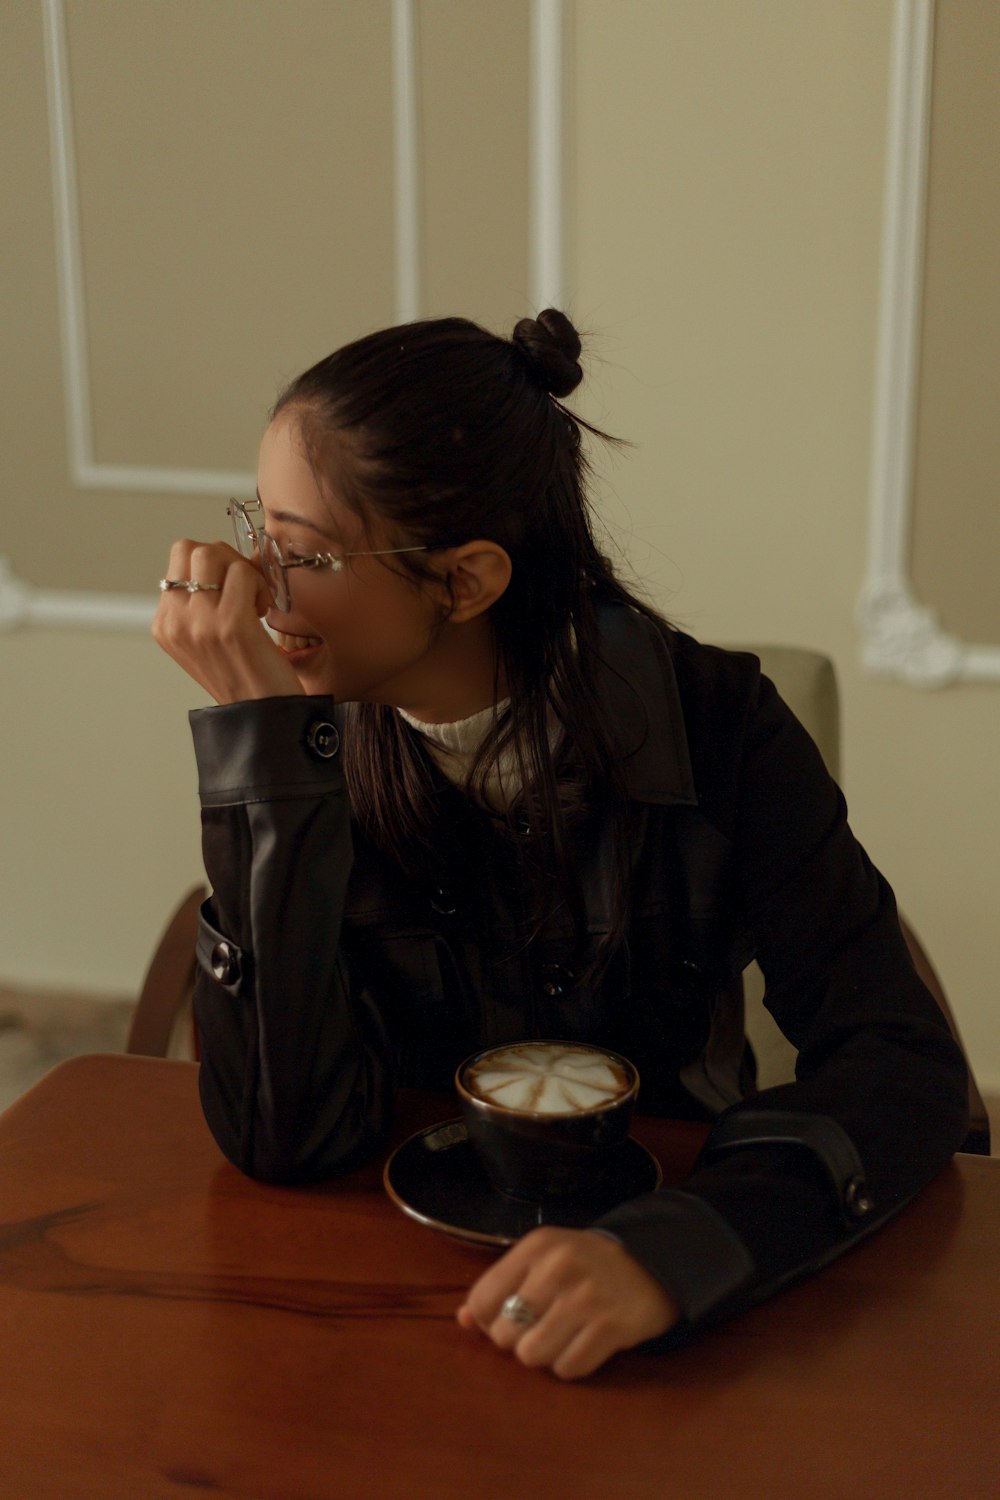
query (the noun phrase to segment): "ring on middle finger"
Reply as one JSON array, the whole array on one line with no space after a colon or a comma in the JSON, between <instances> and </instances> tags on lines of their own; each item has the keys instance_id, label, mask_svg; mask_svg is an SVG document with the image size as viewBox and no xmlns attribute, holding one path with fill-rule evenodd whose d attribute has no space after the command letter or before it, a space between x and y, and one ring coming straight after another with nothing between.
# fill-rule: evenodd
<instances>
[{"instance_id":1,"label":"ring on middle finger","mask_svg":"<svg viewBox=\"0 0 1000 1500\"><path fill-rule=\"evenodd\" d=\"M532 1327L538 1320L538 1314L516 1293L506 1298L500 1309L500 1316L504 1319L521 1327Z\"/></svg>"}]
</instances>

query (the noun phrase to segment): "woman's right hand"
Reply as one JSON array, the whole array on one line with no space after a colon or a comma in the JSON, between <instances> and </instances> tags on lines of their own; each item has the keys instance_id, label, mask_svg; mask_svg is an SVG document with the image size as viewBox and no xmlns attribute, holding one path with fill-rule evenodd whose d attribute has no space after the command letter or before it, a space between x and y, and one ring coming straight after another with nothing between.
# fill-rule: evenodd
<instances>
[{"instance_id":1,"label":"woman's right hand","mask_svg":"<svg viewBox=\"0 0 1000 1500\"><path fill-rule=\"evenodd\" d=\"M166 577L173 579L193 579L204 585L215 584L222 588L189 592L185 589L164 590L152 624L152 634L158 645L220 704L277 696L300 695L304 692L296 673L260 624L271 603L269 592L260 571L228 544L180 540L172 545Z\"/></svg>"}]
</instances>

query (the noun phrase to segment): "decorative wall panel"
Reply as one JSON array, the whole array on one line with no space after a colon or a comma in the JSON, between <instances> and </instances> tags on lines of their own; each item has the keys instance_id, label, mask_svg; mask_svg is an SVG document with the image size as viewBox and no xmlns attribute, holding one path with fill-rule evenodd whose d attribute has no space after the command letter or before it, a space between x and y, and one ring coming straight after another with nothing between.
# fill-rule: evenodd
<instances>
[{"instance_id":1,"label":"decorative wall panel","mask_svg":"<svg viewBox=\"0 0 1000 1500\"><path fill-rule=\"evenodd\" d=\"M354 336L394 320L455 310L501 329L554 292L558 202L539 220L532 184L560 182L559 0L302 0L292 7L277 0L172 0L170 5L123 5L116 0L13 0L6 8L0 111L11 160L11 260L0 298L12 353L3 416L9 491L0 564L0 624L146 625L170 539L177 535L224 535L224 497L250 488L260 432L279 386L307 363Z\"/></svg>"},{"instance_id":2,"label":"decorative wall panel","mask_svg":"<svg viewBox=\"0 0 1000 1500\"><path fill-rule=\"evenodd\" d=\"M867 668L924 687L960 681L1000 681L1000 483L1000 364L1000 280L996 247L1000 240L1000 93L1000 7L985 0L895 0L877 394L874 431L868 576L859 609Z\"/></svg>"}]
</instances>

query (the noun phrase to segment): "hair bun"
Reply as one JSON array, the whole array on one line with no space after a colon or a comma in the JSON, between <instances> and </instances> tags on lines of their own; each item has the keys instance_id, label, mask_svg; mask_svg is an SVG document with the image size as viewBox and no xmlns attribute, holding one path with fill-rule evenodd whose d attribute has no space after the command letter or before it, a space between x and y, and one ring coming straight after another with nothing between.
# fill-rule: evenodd
<instances>
[{"instance_id":1,"label":"hair bun","mask_svg":"<svg viewBox=\"0 0 1000 1500\"><path fill-rule=\"evenodd\" d=\"M518 322L513 333L512 342L529 364L534 378L543 389L558 398L568 396L580 383L584 375L578 360L582 349L580 339L571 321L560 311L550 308L541 312L537 319L524 318Z\"/></svg>"}]
</instances>

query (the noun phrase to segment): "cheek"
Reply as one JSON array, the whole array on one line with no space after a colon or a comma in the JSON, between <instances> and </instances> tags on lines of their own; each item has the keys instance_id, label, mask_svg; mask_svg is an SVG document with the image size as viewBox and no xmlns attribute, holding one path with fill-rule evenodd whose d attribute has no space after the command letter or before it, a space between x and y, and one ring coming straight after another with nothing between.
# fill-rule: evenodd
<instances>
[{"instance_id":1,"label":"cheek","mask_svg":"<svg viewBox=\"0 0 1000 1500\"><path fill-rule=\"evenodd\" d=\"M352 579L326 614L324 636L332 646L340 645L344 652L359 660L384 661L402 661L420 655L427 649L436 617L426 598L406 585L393 582L387 586L382 578L375 583Z\"/></svg>"}]
</instances>

